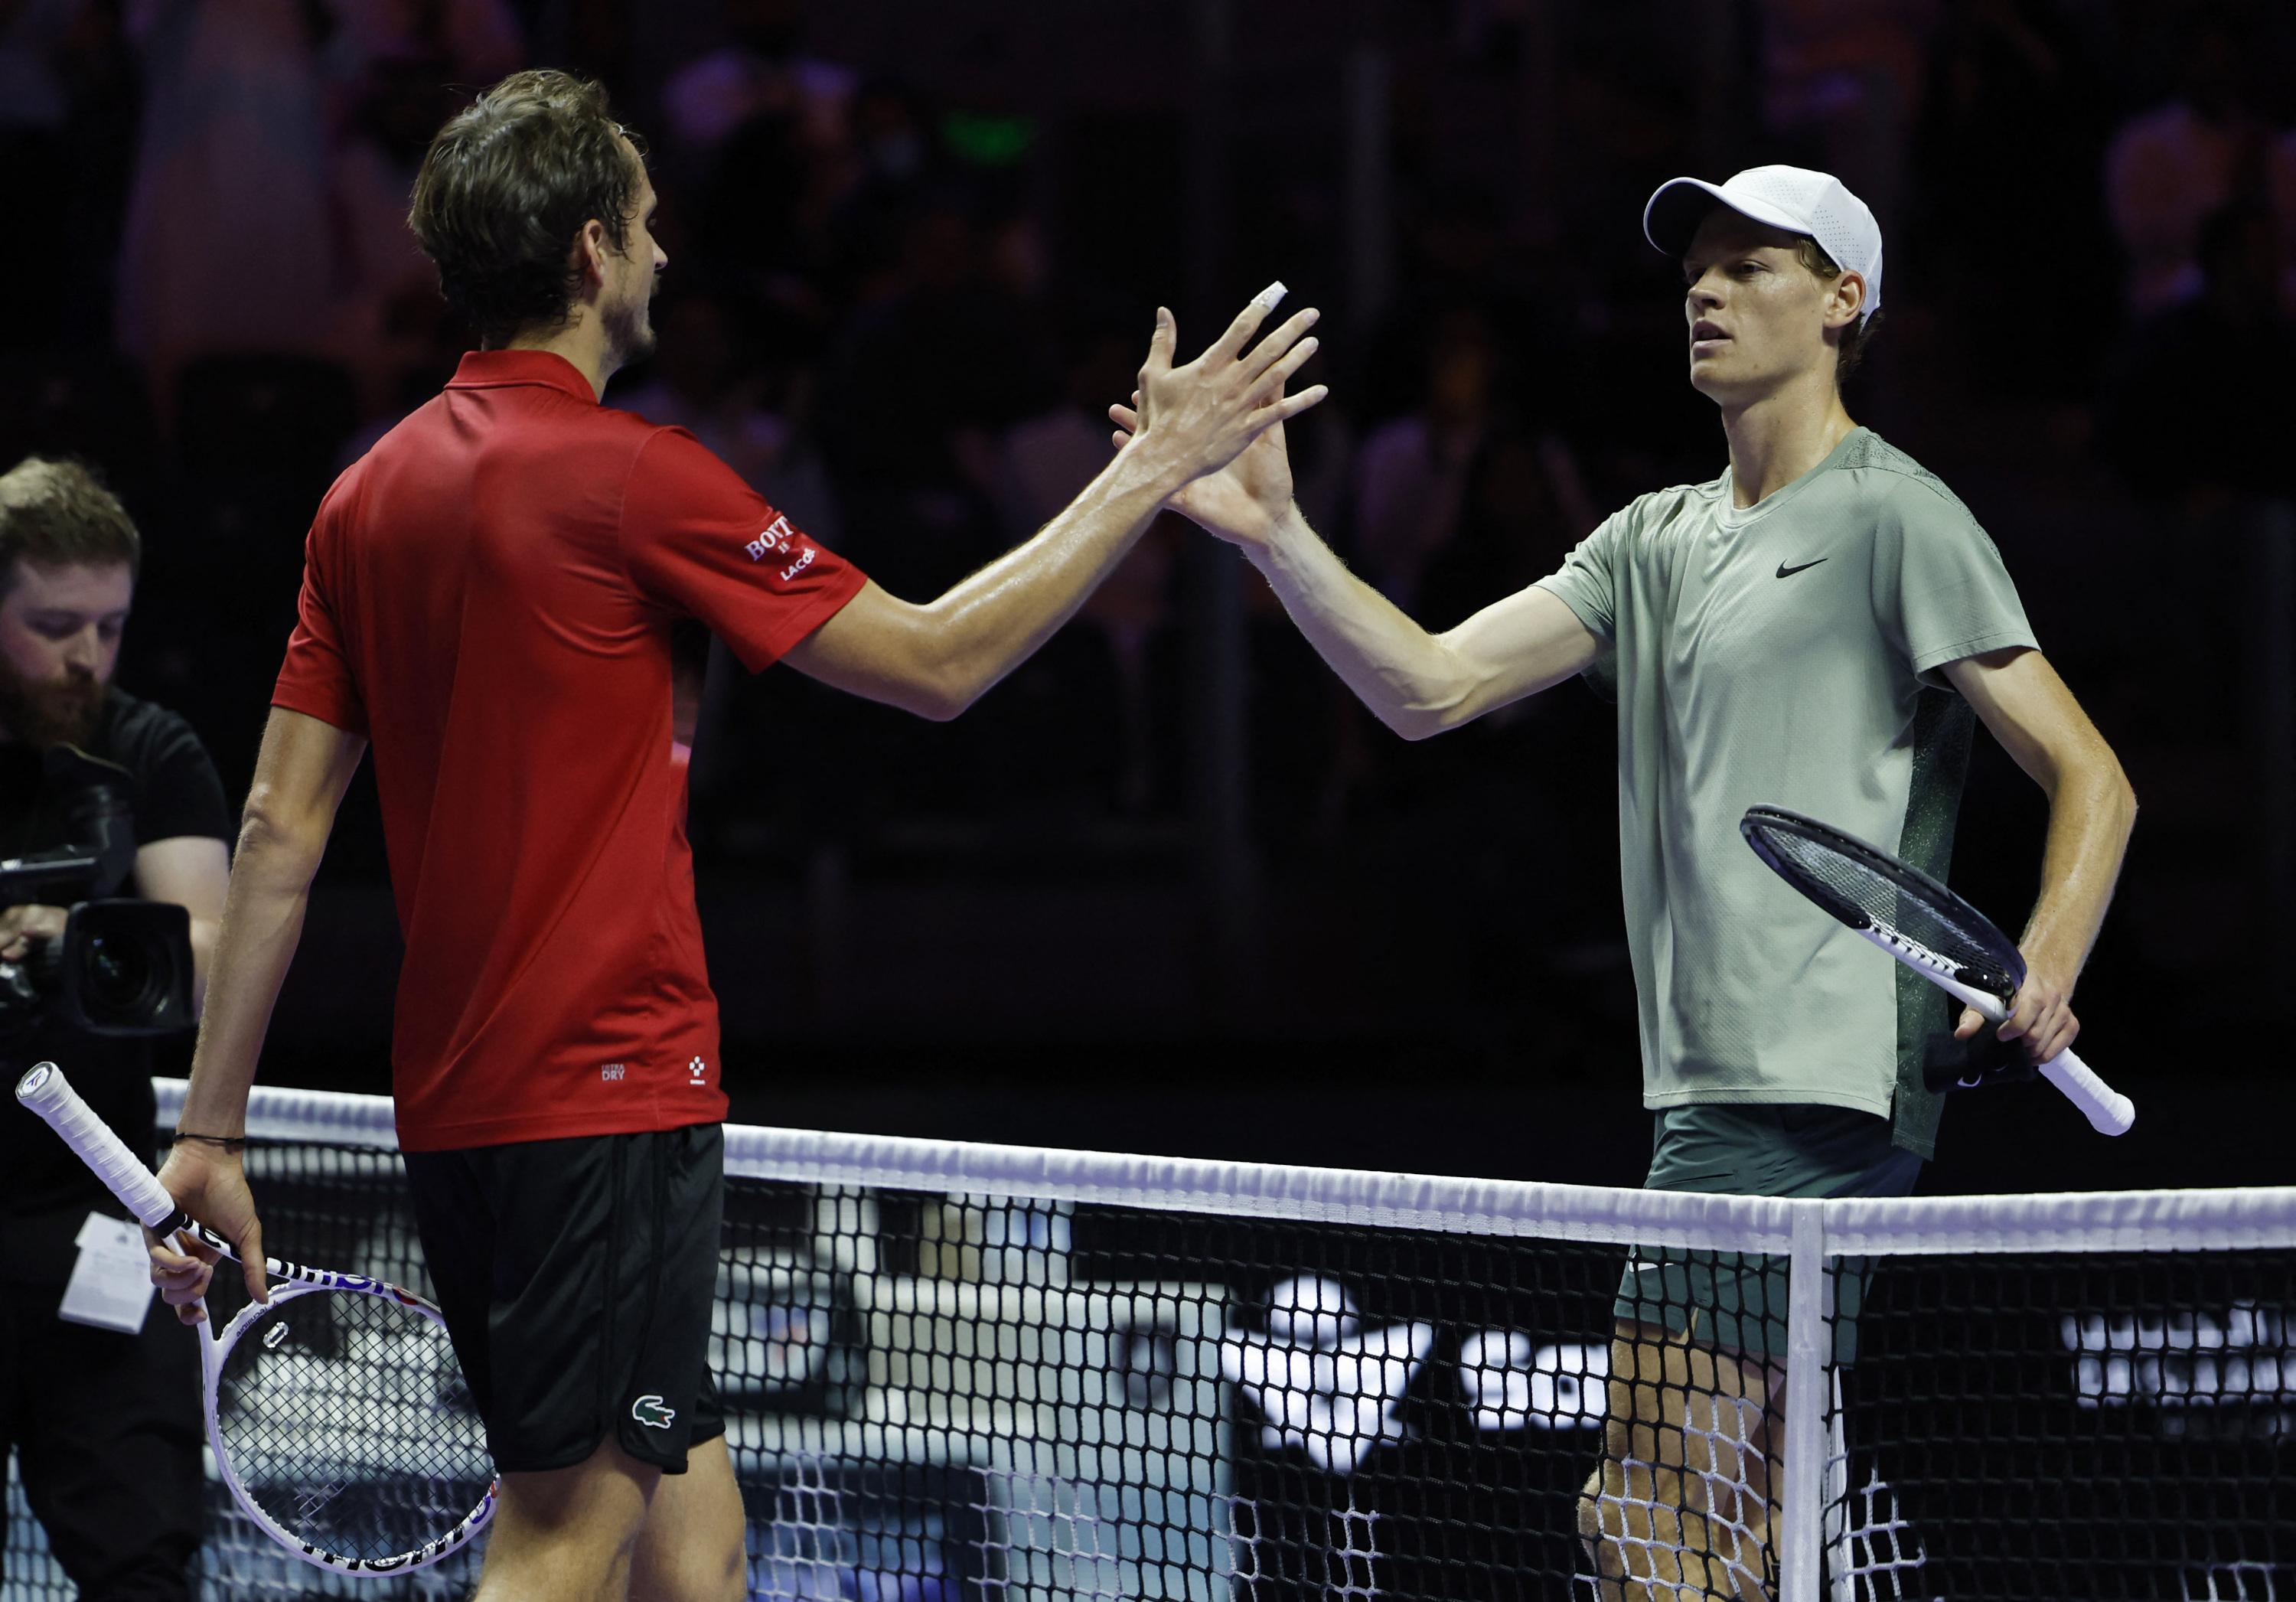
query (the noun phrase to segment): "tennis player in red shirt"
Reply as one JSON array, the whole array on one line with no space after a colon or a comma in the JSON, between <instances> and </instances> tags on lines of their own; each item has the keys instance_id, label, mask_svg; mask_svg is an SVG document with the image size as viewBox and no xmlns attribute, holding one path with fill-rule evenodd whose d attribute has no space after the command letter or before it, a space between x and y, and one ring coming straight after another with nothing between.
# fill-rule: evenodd
<instances>
[{"instance_id":1,"label":"tennis player in red shirt","mask_svg":"<svg viewBox=\"0 0 2296 1602\"><path fill-rule=\"evenodd\" d=\"M411 222L481 341L448 385L337 480L311 527L300 604L244 817L179 1139L160 1179L180 1204L261 1262L260 1230L236 1150L260 1046L340 797L371 744L406 954L392 1044L397 1116L426 1259L503 1479L480 1598L735 1598L745 1594L742 1511L706 1364L723 1179L718 1017L704 965L672 711L672 626L698 618L755 671L782 659L823 682L934 719L954 718L1036 649L1119 561L1168 497L1324 394L1283 388L1316 347L1304 311L1246 352L1269 307L1255 301L1198 360L1176 367L1174 321L1160 310L1141 377L1151 422L1073 504L1029 541L923 606L896 600L797 528L686 433L598 405L607 378L652 348L647 305L668 259L650 234L655 199L639 152L594 84L545 70L505 78L444 127L416 182ZM152 1276L187 1318L211 1267L160 1245Z\"/></svg>"}]
</instances>

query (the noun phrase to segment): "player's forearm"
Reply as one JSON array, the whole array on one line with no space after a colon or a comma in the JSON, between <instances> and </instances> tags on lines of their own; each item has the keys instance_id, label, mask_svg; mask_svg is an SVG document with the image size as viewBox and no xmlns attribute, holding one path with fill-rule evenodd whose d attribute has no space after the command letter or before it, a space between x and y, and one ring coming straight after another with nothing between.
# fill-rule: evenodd
<instances>
[{"instance_id":1,"label":"player's forearm","mask_svg":"<svg viewBox=\"0 0 2296 1602\"><path fill-rule=\"evenodd\" d=\"M1245 547L1297 627L1327 663L1387 727L1406 739L1420 739L1464 721L1472 682L1447 647L1367 583L1355 576L1293 507L1265 543Z\"/></svg>"},{"instance_id":2,"label":"player's forearm","mask_svg":"<svg viewBox=\"0 0 2296 1602\"><path fill-rule=\"evenodd\" d=\"M2095 752L2062 772L2050 792L2050 819L2045 851L2041 892L2020 946L2030 961L2038 957L2070 979L2084 966L2108 908L2136 814L2135 796L2115 757L2100 743Z\"/></svg>"},{"instance_id":3,"label":"player's forearm","mask_svg":"<svg viewBox=\"0 0 2296 1602\"><path fill-rule=\"evenodd\" d=\"M242 829L222 921L217 927L194 1059L180 1126L202 1133L229 1136L242 1134L247 1100L274 1007L301 934L317 853L306 842L276 833L251 809Z\"/></svg>"},{"instance_id":4,"label":"player's forearm","mask_svg":"<svg viewBox=\"0 0 2296 1602\"><path fill-rule=\"evenodd\" d=\"M938 695L932 711L951 718L969 706L1042 645L1131 550L1164 501L1182 482L1159 458L1143 450L1128 450L1118 455L1095 480L1035 536L959 583L921 611Z\"/></svg>"}]
</instances>

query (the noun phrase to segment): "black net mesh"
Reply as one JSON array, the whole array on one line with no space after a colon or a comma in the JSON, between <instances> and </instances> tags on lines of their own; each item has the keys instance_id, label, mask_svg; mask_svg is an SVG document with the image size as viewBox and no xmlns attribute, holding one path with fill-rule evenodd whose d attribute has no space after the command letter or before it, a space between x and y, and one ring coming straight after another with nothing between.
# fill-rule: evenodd
<instances>
[{"instance_id":1,"label":"black net mesh","mask_svg":"<svg viewBox=\"0 0 2296 1602\"><path fill-rule=\"evenodd\" d=\"M494 1475L484 1436L443 1324L385 1295L321 1291L280 1296L241 1329L225 1360L217 1387L217 1433L221 1450L248 1495L285 1532L341 1557L379 1560L411 1552L445 1536L479 1503Z\"/></svg>"},{"instance_id":2,"label":"black net mesh","mask_svg":"<svg viewBox=\"0 0 2296 1602\"><path fill-rule=\"evenodd\" d=\"M1867 1577L1858 1597L2010 1602L2201 1599L2266 1602L2296 1597L2296 1252L1917 1257L1884 1260L1873 1270L1859 1327L1860 1360L1839 1373L1829 1489L1838 1521L1833 1558Z\"/></svg>"},{"instance_id":3,"label":"black net mesh","mask_svg":"<svg viewBox=\"0 0 2296 1602\"><path fill-rule=\"evenodd\" d=\"M1790 1279L1781 1256L1384 1226L1335 1209L1329 1222L1265 1221L1173 1210L736 1178L729 1182L712 1358L745 1507L750 1596L873 1602L1004 1602L1008 1598L1595 1598L1592 1564L1665 1601L1780 1596L1775 1386L1786 1348ZM1838 1264L1816 1394L1840 1387L1825 1474L1825 1598L2296 1598L2292 1252L1876 1258ZM268 1237L299 1257L426 1286L390 1154L290 1144L251 1155ZM202 1597L467 1596L477 1554L378 1582L325 1576L263 1540L217 1491L201 1559ZM12 1490L8 1602L69 1595ZM1621 1305L1654 1339L1613 1356ZM1188 1176L1199 1193L1251 1174L1210 1169ZM338 1495L398 1477L377 1461ZM1606 1407L1666 1427L1605 1429ZM1719 1199L1679 1196L1684 1220Z\"/></svg>"},{"instance_id":4,"label":"black net mesh","mask_svg":"<svg viewBox=\"0 0 2296 1602\"><path fill-rule=\"evenodd\" d=\"M1949 889L1882 854L1820 826L1759 809L1749 813L1742 826L1751 842L1772 867L1839 916L1845 908L1882 929L1902 936L1982 978L1980 987L2006 995L2023 981L2023 963L2013 941Z\"/></svg>"}]
</instances>

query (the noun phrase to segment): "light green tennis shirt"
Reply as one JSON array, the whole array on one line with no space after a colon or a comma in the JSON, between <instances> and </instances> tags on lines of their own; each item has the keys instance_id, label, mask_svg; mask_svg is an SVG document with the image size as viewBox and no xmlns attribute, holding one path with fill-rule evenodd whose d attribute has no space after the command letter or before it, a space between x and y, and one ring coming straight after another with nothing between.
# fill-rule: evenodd
<instances>
[{"instance_id":1,"label":"light green tennis shirt","mask_svg":"<svg viewBox=\"0 0 2296 1602\"><path fill-rule=\"evenodd\" d=\"M1952 661L2037 642L1997 551L1967 509L1936 477L1862 427L1810 472L1750 508L1734 508L1731 476L1644 496L1604 522L1539 587L1557 595L1605 645L1588 678L1616 689L1620 853L1628 943L1637 985L1646 1106L1705 1103L1816 1103L1892 1117L1897 1144L1931 1155L1939 1106L1921 1079L1924 1041L1948 1020L1944 996L1806 900L1756 858L1737 827L1749 806L1771 802L1810 814L1945 878L1974 714L1939 671Z\"/></svg>"}]
</instances>

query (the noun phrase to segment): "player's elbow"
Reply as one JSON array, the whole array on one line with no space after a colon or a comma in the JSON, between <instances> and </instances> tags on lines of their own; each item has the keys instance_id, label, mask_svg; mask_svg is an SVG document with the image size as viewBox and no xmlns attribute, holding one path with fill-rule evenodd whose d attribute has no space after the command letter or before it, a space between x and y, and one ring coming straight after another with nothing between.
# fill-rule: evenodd
<instances>
[{"instance_id":1,"label":"player's elbow","mask_svg":"<svg viewBox=\"0 0 2296 1602\"><path fill-rule=\"evenodd\" d=\"M1480 710L1472 704L1472 686L1461 681L1447 681L1439 685L1420 685L1406 687L1404 694L1394 698L1379 714L1391 730L1406 741L1418 742L1448 731L1471 720Z\"/></svg>"},{"instance_id":2,"label":"player's elbow","mask_svg":"<svg viewBox=\"0 0 2296 1602\"><path fill-rule=\"evenodd\" d=\"M234 872L243 876L307 884L315 874L331 833L332 817L291 806L275 786L258 781L250 793L241 822L234 859Z\"/></svg>"},{"instance_id":3,"label":"player's elbow","mask_svg":"<svg viewBox=\"0 0 2296 1602\"><path fill-rule=\"evenodd\" d=\"M911 670L906 677L904 707L915 716L939 724L952 721L968 710L989 686L980 676L968 671L960 655L937 647L938 642L927 641L912 660Z\"/></svg>"},{"instance_id":4,"label":"player's elbow","mask_svg":"<svg viewBox=\"0 0 2296 1602\"><path fill-rule=\"evenodd\" d=\"M969 692L963 686L943 681L914 686L905 708L914 715L935 723L947 723L954 720L970 708L978 698L978 692Z\"/></svg>"},{"instance_id":5,"label":"player's elbow","mask_svg":"<svg viewBox=\"0 0 2296 1602\"><path fill-rule=\"evenodd\" d=\"M1430 649L1406 664L1393 666L1381 675L1380 695L1374 709L1390 729L1406 741L1420 742L1465 725L1488 709L1491 702L1487 691L1488 677L1454 648L1447 637L1437 637L1430 639Z\"/></svg>"},{"instance_id":6,"label":"player's elbow","mask_svg":"<svg viewBox=\"0 0 2296 1602\"><path fill-rule=\"evenodd\" d=\"M927 608L910 608L901 619L902 627L890 641L879 688L873 696L925 720L946 724L959 716L976 701L986 686L966 671L962 654L954 648L941 622Z\"/></svg>"},{"instance_id":7,"label":"player's elbow","mask_svg":"<svg viewBox=\"0 0 2296 1602\"><path fill-rule=\"evenodd\" d=\"M972 683L950 663L922 658L901 674L883 698L914 716L937 723L947 723L960 716L978 700L985 686Z\"/></svg>"},{"instance_id":8,"label":"player's elbow","mask_svg":"<svg viewBox=\"0 0 2296 1602\"><path fill-rule=\"evenodd\" d=\"M2115 753L2101 739L2095 742L2094 749L2084 753L2084 787L2103 807L2115 816L2125 831L2133 825L2138 804L2132 785Z\"/></svg>"}]
</instances>

